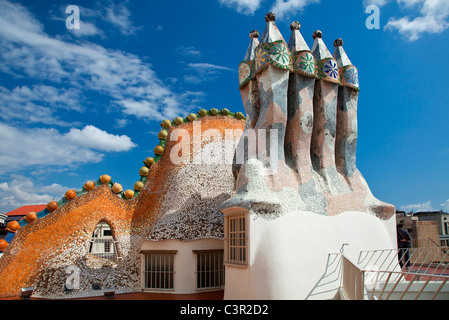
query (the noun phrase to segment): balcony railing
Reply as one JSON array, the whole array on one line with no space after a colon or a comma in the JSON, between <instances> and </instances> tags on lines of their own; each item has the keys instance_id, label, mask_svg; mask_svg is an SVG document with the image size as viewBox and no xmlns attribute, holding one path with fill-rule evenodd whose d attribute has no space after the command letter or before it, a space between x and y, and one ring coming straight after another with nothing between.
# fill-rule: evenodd
<instances>
[{"instance_id":1,"label":"balcony railing","mask_svg":"<svg viewBox=\"0 0 449 320\"><path fill-rule=\"evenodd\" d=\"M93 238L89 242L89 256L101 259L103 259L115 262L118 261L117 248L117 242L112 239L106 238Z\"/></svg>"},{"instance_id":2,"label":"balcony railing","mask_svg":"<svg viewBox=\"0 0 449 320\"><path fill-rule=\"evenodd\" d=\"M443 291L446 299L448 293L446 284L449 279L448 246L438 246L424 247L405 249L409 251L394 249L364 251L359 254L358 262L352 261L342 254L341 287L341 296L349 300L368 300L372 299L393 300L414 299L433 300L441 297ZM399 260L401 256L403 260L401 264Z\"/></svg>"}]
</instances>

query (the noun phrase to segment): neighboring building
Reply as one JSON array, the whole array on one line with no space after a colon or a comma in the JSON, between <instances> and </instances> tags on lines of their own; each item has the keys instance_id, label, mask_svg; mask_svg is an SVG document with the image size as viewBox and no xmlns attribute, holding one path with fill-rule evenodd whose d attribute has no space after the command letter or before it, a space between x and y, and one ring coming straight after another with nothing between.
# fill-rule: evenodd
<instances>
[{"instance_id":1,"label":"neighboring building","mask_svg":"<svg viewBox=\"0 0 449 320\"><path fill-rule=\"evenodd\" d=\"M0 239L2 239L7 235L6 226L5 219L6 221L7 216L5 214L1 213L0 214ZM2 254L2 252L0 252L0 257Z\"/></svg>"},{"instance_id":2,"label":"neighboring building","mask_svg":"<svg viewBox=\"0 0 449 320\"><path fill-rule=\"evenodd\" d=\"M398 225L400 222L409 233L413 240L412 247L434 245L439 244L442 246L448 246L449 242L449 214L442 211L427 211L412 213L414 212L407 213L404 211L396 211L396 221Z\"/></svg>"},{"instance_id":3,"label":"neighboring building","mask_svg":"<svg viewBox=\"0 0 449 320\"><path fill-rule=\"evenodd\" d=\"M6 214L6 218L4 222L7 223L14 220L19 221L24 218L27 213L32 212L39 212L45 209L46 205L47 204L42 204L40 205L26 205L13 210L7 213Z\"/></svg>"},{"instance_id":4,"label":"neighboring building","mask_svg":"<svg viewBox=\"0 0 449 320\"><path fill-rule=\"evenodd\" d=\"M5 214L1 213L0 214L0 224L4 224L7 217Z\"/></svg>"},{"instance_id":5,"label":"neighboring building","mask_svg":"<svg viewBox=\"0 0 449 320\"><path fill-rule=\"evenodd\" d=\"M2 239L6 236L7 232L5 229L6 226L5 221L7 217L5 214L1 213L0 214L0 239ZM2 251L1 253L0 251L0 258L3 254Z\"/></svg>"},{"instance_id":6,"label":"neighboring building","mask_svg":"<svg viewBox=\"0 0 449 320\"><path fill-rule=\"evenodd\" d=\"M449 214L442 211L428 211L426 212L421 212L413 213L413 218L417 218L417 220L422 221L436 221L438 224L438 228L440 236L445 236L449 235Z\"/></svg>"}]
</instances>

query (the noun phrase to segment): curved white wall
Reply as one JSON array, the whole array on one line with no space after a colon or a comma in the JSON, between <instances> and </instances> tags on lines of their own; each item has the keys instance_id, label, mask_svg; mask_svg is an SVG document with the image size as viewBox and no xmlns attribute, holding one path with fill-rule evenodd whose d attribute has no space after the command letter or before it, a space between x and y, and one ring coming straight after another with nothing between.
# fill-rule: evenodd
<instances>
[{"instance_id":1,"label":"curved white wall","mask_svg":"<svg viewBox=\"0 0 449 320\"><path fill-rule=\"evenodd\" d=\"M142 246L142 250L178 250L174 257L174 269L175 273L174 278L174 290L167 291L165 290L150 290L156 292L163 292L175 294L189 294L202 292L196 289L196 263L197 265L196 255L192 250L200 250L223 249L223 240L215 239L202 239L183 242L178 240L170 240L154 241L146 240ZM141 270L144 270L144 265L143 254L142 256L142 265Z\"/></svg>"},{"instance_id":2,"label":"curved white wall","mask_svg":"<svg viewBox=\"0 0 449 320\"><path fill-rule=\"evenodd\" d=\"M286 214L273 220L266 220L260 217L250 216L249 229L249 265L245 268L226 265L225 299L320 299L331 299L336 295L340 282L338 271L329 254L338 253L343 249L346 256L354 261L358 260L360 251L367 250L396 248L396 222L394 216L387 221L381 220L370 214L359 212L346 212L337 216L327 216L319 215L309 212L300 211Z\"/></svg>"}]
</instances>

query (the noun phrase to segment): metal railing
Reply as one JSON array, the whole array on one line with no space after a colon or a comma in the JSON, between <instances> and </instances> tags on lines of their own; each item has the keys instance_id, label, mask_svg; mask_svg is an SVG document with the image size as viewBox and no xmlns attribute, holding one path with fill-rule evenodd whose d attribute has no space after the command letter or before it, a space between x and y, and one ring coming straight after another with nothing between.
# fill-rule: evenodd
<instances>
[{"instance_id":1,"label":"metal railing","mask_svg":"<svg viewBox=\"0 0 449 320\"><path fill-rule=\"evenodd\" d=\"M174 276L175 272L174 265L174 254L170 253L153 253L149 254L145 254L144 259L145 264L144 275L144 289L159 289L163 290L174 289Z\"/></svg>"},{"instance_id":2,"label":"metal railing","mask_svg":"<svg viewBox=\"0 0 449 320\"><path fill-rule=\"evenodd\" d=\"M409 248L404 250L392 249L365 251L360 252L357 263L352 261L342 254L341 289L345 298L349 300L361 300L380 299L387 300L422 299L424 291L426 300L434 300L445 286L449 278L448 247L431 247ZM399 262L402 257L404 262Z\"/></svg>"},{"instance_id":3,"label":"metal railing","mask_svg":"<svg viewBox=\"0 0 449 320\"><path fill-rule=\"evenodd\" d=\"M118 261L117 248L117 242L112 239L106 238L93 238L89 242L89 256L93 257L107 260L115 262Z\"/></svg>"},{"instance_id":4,"label":"metal railing","mask_svg":"<svg viewBox=\"0 0 449 320\"><path fill-rule=\"evenodd\" d=\"M203 289L224 288L225 272L223 257L223 251L219 250L216 251L201 251L195 252L197 256L197 268L196 273L197 285L197 289Z\"/></svg>"}]
</instances>

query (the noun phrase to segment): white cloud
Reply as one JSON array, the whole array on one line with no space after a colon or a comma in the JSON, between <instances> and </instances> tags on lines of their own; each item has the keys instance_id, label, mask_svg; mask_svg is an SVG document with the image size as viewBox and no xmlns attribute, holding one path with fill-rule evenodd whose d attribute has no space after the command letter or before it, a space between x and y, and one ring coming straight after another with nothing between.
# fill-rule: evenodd
<instances>
[{"instance_id":1,"label":"white cloud","mask_svg":"<svg viewBox=\"0 0 449 320\"><path fill-rule=\"evenodd\" d=\"M123 112L126 114L133 115L139 118L146 118L153 117L153 119L161 120L164 118L162 114L157 111L157 107L153 104L147 100L143 101L137 101L133 99L124 99L116 102L123 107Z\"/></svg>"},{"instance_id":2,"label":"white cloud","mask_svg":"<svg viewBox=\"0 0 449 320\"><path fill-rule=\"evenodd\" d=\"M442 210L449 213L449 199L447 200L439 206L443 207L442 208Z\"/></svg>"},{"instance_id":3,"label":"white cloud","mask_svg":"<svg viewBox=\"0 0 449 320\"><path fill-rule=\"evenodd\" d=\"M37 33L43 32L43 28L42 24L31 15L29 14L28 10L20 5L4 0L0 2L0 18L10 24L17 23L17 18L20 18L20 24L23 30L33 30Z\"/></svg>"},{"instance_id":4,"label":"white cloud","mask_svg":"<svg viewBox=\"0 0 449 320\"><path fill-rule=\"evenodd\" d=\"M127 7L126 7L125 3L116 4L112 2L108 6L104 8L106 14L104 15L105 20L116 26L123 34L127 35L135 33L136 29L133 25L131 18L131 14Z\"/></svg>"},{"instance_id":5,"label":"white cloud","mask_svg":"<svg viewBox=\"0 0 449 320\"><path fill-rule=\"evenodd\" d=\"M404 8L411 9L418 7L420 16L416 17L411 17L407 16L399 18L391 18L385 27L385 29L392 30L397 30L402 35L411 41L414 41L418 39L424 34L428 33L433 34L438 34L449 28L449 1L445 0L397 0L398 4L403 6Z\"/></svg>"},{"instance_id":6,"label":"white cloud","mask_svg":"<svg viewBox=\"0 0 449 320\"><path fill-rule=\"evenodd\" d=\"M201 83L207 81L211 81L217 79L221 71L228 71L235 72L236 70L228 67L215 65L208 63L188 63L186 67L194 72L184 76L184 80L188 82L195 83Z\"/></svg>"},{"instance_id":7,"label":"white cloud","mask_svg":"<svg viewBox=\"0 0 449 320\"><path fill-rule=\"evenodd\" d=\"M414 6L418 4L421 4L429 0L397 0L398 4L402 5L406 7L410 7Z\"/></svg>"},{"instance_id":8,"label":"white cloud","mask_svg":"<svg viewBox=\"0 0 449 320\"><path fill-rule=\"evenodd\" d=\"M230 8L233 8L237 10L237 12L248 15L252 15L260 6L261 0L219 0L220 3Z\"/></svg>"},{"instance_id":9,"label":"white cloud","mask_svg":"<svg viewBox=\"0 0 449 320\"><path fill-rule=\"evenodd\" d=\"M138 100L131 98L118 100L114 101L115 104L122 108L123 114L132 115L139 119L146 121L161 121L167 119L172 119L178 116L185 116L189 110L196 108L196 104L200 102L205 94L200 91L196 92L188 91L180 96L181 100L189 101L189 104L184 104L181 109L177 100L174 96L163 96L163 103L168 107L162 111L158 108L156 102L149 100ZM200 81L201 80L194 80L200 82Z\"/></svg>"},{"instance_id":10,"label":"white cloud","mask_svg":"<svg viewBox=\"0 0 449 320\"><path fill-rule=\"evenodd\" d=\"M202 56L202 54L200 50L192 46L181 46L176 49L177 52L185 56L198 58Z\"/></svg>"},{"instance_id":11,"label":"white cloud","mask_svg":"<svg viewBox=\"0 0 449 320\"><path fill-rule=\"evenodd\" d=\"M108 133L95 127L91 125L87 125L81 130L73 128L64 136L64 140L68 140L68 142L83 148L105 151L110 152L118 152L127 151L137 146L132 141L128 136L124 135L119 136Z\"/></svg>"},{"instance_id":12,"label":"white cloud","mask_svg":"<svg viewBox=\"0 0 449 320\"><path fill-rule=\"evenodd\" d=\"M108 31L114 30L112 28L118 29L122 34L127 35L135 34L135 32L138 28L134 26L131 17L131 13L127 7L128 1L126 1L116 4L112 1L103 1L102 3L98 2L91 7L87 7L78 5L80 16L80 28L67 30L69 32L79 38L99 35L103 37L109 32L105 32L98 27L98 24L109 23ZM58 9L49 11L51 19L58 21L65 22L69 14L65 13L67 5L58 5Z\"/></svg>"},{"instance_id":13,"label":"white cloud","mask_svg":"<svg viewBox=\"0 0 449 320\"><path fill-rule=\"evenodd\" d=\"M276 1L273 6L272 5L271 11L275 13L278 18L283 19L289 18L293 16L299 11L303 10L307 5L312 4L318 3L321 1L319 0L276 0Z\"/></svg>"},{"instance_id":14,"label":"white cloud","mask_svg":"<svg viewBox=\"0 0 449 320\"><path fill-rule=\"evenodd\" d=\"M118 128L123 128L127 126L130 122L130 120L128 119L116 119L115 122L115 126L113 127Z\"/></svg>"},{"instance_id":15,"label":"white cloud","mask_svg":"<svg viewBox=\"0 0 449 320\"><path fill-rule=\"evenodd\" d=\"M0 182L0 212L5 213L25 205L45 204L54 199L59 200L69 188L56 184L44 186L40 185L35 185L29 178L22 175L13 174L11 177L11 181L7 182Z\"/></svg>"},{"instance_id":16,"label":"white cloud","mask_svg":"<svg viewBox=\"0 0 449 320\"><path fill-rule=\"evenodd\" d=\"M202 72L206 72L220 70L233 71L234 69L227 67L215 65L208 63L189 63L187 66Z\"/></svg>"},{"instance_id":17,"label":"white cloud","mask_svg":"<svg viewBox=\"0 0 449 320\"><path fill-rule=\"evenodd\" d=\"M150 65L144 62L137 56L125 52L112 50L89 42L70 42L50 37L43 30L42 26L25 7L19 4L13 4L6 0L2 0L0 4L0 65L0 71L29 79L46 80L55 83L63 83L68 86L81 90L92 90L107 96L114 100L134 99L147 102L155 107L160 114L166 115L178 112L182 105L188 105L187 101L183 100L184 95L175 93L159 79ZM128 25L123 18L128 14L119 6L114 6L115 10L109 10L111 22L115 17L115 23L121 23L125 29Z\"/></svg>"},{"instance_id":18,"label":"white cloud","mask_svg":"<svg viewBox=\"0 0 449 320\"><path fill-rule=\"evenodd\" d=\"M55 129L29 128L21 129L5 124L0 123L0 135L2 138L0 141L0 175L10 172L28 171L28 169L42 166L51 167L55 167L74 168L81 164L90 163L97 163L101 161L104 156L103 152L119 152L128 151L136 146L129 137L113 135L92 126L86 126L81 130L72 128L68 133L62 133Z\"/></svg>"},{"instance_id":19,"label":"white cloud","mask_svg":"<svg viewBox=\"0 0 449 320\"><path fill-rule=\"evenodd\" d=\"M73 88L67 89L44 85L35 85L33 86L20 86L10 90L4 87L0 86L0 119L7 121L21 120L27 123L39 123L64 126L71 125L65 121L60 119L54 114L58 109L73 110L80 112L84 110L79 101L80 95L80 90Z\"/></svg>"},{"instance_id":20,"label":"white cloud","mask_svg":"<svg viewBox=\"0 0 449 320\"><path fill-rule=\"evenodd\" d=\"M70 29L69 31L77 37L84 37L101 35L102 37L104 34L104 32L98 28L95 24L82 20L80 22L80 28L78 29Z\"/></svg>"},{"instance_id":21,"label":"white cloud","mask_svg":"<svg viewBox=\"0 0 449 320\"><path fill-rule=\"evenodd\" d=\"M389 1L387 0L364 0L363 3L364 6L366 7L371 5L375 5L379 7L383 6Z\"/></svg>"},{"instance_id":22,"label":"white cloud","mask_svg":"<svg viewBox=\"0 0 449 320\"><path fill-rule=\"evenodd\" d=\"M400 207L402 211L411 212L430 211L432 211L436 210L432 207L431 202L431 200L428 201L423 203L405 205Z\"/></svg>"}]
</instances>

